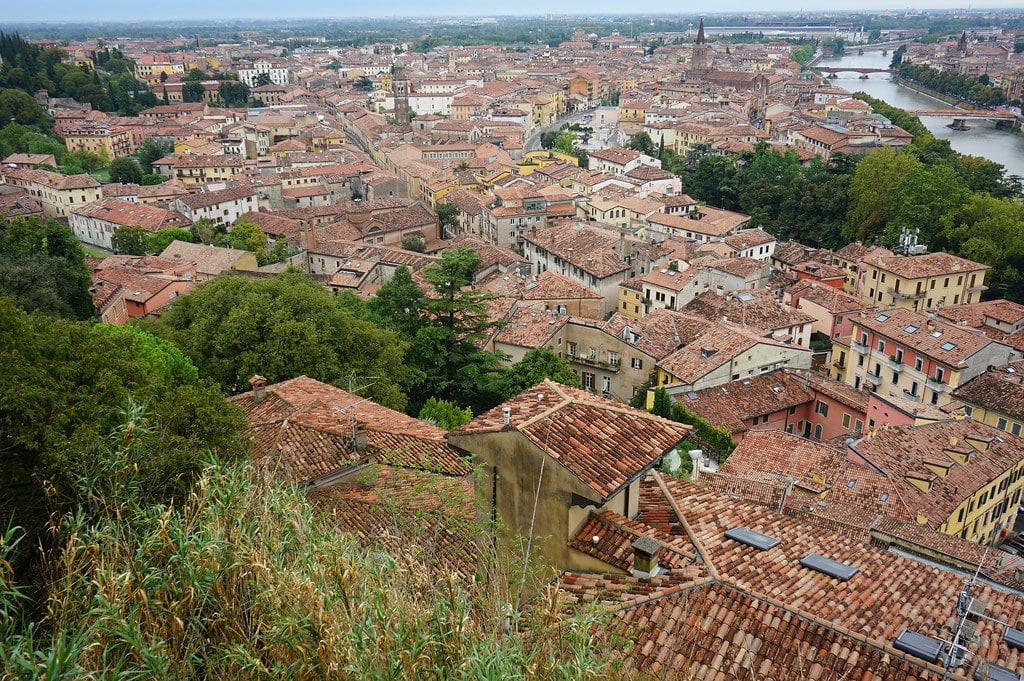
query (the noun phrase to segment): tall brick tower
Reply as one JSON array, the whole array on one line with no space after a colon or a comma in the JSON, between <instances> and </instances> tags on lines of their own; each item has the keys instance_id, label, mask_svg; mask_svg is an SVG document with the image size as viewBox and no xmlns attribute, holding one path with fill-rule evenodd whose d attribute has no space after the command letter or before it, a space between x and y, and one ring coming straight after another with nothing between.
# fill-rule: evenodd
<instances>
[{"instance_id":1,"label":"tall brick tower","mask_svg":"<svg viewBox=\"0 0 1024 681\"><path fill-rule=\"evenodd\" d=\"M695 43L692 49L691 57L690 72L695 75L700 76L706 73L708 69L708 51L703 18L701 18Z\"/></svg>"},{"instance_id":2,"label":"tall brick tower","mask_svg":"<svg viewBox=\"0 0 1024 681\"><path fill-rule=\"evenodd\" d=\"M394 99L395 125L406 125L410 123L411 119L409 100L410 89L410 82L405 71L405 67L397 63L393 69L393 75L392 84Z\"/></svg>"}]
</instances>

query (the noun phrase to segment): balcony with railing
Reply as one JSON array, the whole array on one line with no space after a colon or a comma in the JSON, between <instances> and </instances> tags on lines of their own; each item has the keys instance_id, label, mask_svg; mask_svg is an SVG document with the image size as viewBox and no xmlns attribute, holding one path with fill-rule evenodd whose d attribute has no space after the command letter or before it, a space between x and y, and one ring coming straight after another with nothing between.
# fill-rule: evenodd
<instances>
[{"instance_id":1,"label":"balcony with railing","mask_svg":"<svg viewBox=\"0 0 1024 681\"><path fill-rule=\"evenodd\" d=\"M598 360L596 357L575 355L567 355L569 362L585 366L598 368L610 373L617 374L621 367L621 362L610 363L612 362Z\"/></svg>"},{"instance_id":2,"label":"balcony with railing","mask_svg":"<svg viewBox=\"0 0 1024 681\"><path fill-rule=\"evenodd\" d=\"M903 390L903 398L913 401L920 401L921 397L919 394L913 393L907 390Z\"/></svg>"},{"instance_id":3,"label":"balcony with railing","mask_svg":"<svg viewBox=\"0 0 1024 681\"><path fill-rule=\"evenodd\" d=\"M888 367L892 370L896 372L902 372L905 367L901 360L899 360L894 356L889 356L887 361Z\"/></svg>"},{"instance_id":4,"label":"balcony with railing","mask_svg":"<svg viewBox=\"0 0 1024 681\"><path fill-rule=\"evenodd\" d=\"M944 381L944 379L931 378L927 378L925 382L926 387L933 390L938 392L942 392L947 391L949 387Z\"/></svg>"},{"instance_id":5,"label":"balcony with railing","mask_svg":"<svg viewBox=\"0 0 1024 681\"><path fill-rule=\"evenodd\" d=\"M878 374L872 373L872 371L868 370L865 375L865 379L873 383L873 384L878 385L881 383L881 378L880 373Z\"/></svg>"},{"instance_id":6,"label":"balcony with railing","mask_svg":"<svg viewBox=\"0 0 1024 681\"><path fill-rule=\"evenodd\" d=\"M855 341L851 342L851 351L861 354L868 354L868 347L865 345Z\"/></svg>"},{"instance_id":7,"label":"balcony with railing","mask_svg":"<svg viewBox=\"0 0 1024 681\"><path fill-rule=\"evenodd\" d=\"M923 299L926 295L926 291L914 292L900 291L890 286L886 291L895 298L906 300L916 300Z\"/></svg>"}]
</instances>

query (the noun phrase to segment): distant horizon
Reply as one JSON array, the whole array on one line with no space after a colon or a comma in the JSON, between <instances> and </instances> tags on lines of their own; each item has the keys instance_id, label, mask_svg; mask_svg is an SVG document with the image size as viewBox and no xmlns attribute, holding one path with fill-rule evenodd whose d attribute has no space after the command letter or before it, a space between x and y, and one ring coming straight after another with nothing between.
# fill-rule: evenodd
<instances>
[{"instance_id":1,"label":"distant horizon","mask_svg":"<svg viewBox=\"0 0 1024 681\"><path fill-rule=\"evenodd\" d=\"M961 11L975 14L996 11L1024 11L1020 0L1008 0L983 7L966 6L959 0L910 0L898 7L883 4L867 7L854 0L840 0L829 8L812 9L799 0L782 0L782 5L770 4L764 0L727 1L710 11L680 11L679 5L671 5L665 0L652 0L634 11L624 12L618 2L569 0L555 8L550 4L529 0L517 5L518 11L499 14L482 13L478 4L462 0L436 4L423 11L421 3L394 2L388 15L374 15L358 9L358 4L341 13L336 5L326 10L325 3L301 0L284 3L261 0L242 2L233 0L217 3L183 0L171 11L156 5L147 15L140 3L116 0L90 6L77 0L54 0L42 10L36 4L26 3L5 8L6 15L0 26L19 24L51 25L55 26L168 22L181 23L212 21L277 21L379 19L389 20L433 18L519 18L555 16L587 17L600 16L683 16L741 14L783 15L796 13L814 15L838 13L913 12L940 12ZM287 15L281 11L287 6ZM45 15L35 14L45 10Z\"/></svg>"}]
</instances>

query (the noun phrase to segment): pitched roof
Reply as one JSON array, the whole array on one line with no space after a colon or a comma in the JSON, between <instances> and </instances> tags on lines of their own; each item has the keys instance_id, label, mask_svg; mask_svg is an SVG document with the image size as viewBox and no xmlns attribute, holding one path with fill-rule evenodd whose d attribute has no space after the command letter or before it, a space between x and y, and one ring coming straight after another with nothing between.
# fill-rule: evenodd
<instances>
[{"instance_id":1,"label":"pitched roof","mask_svg":"<svg viewBox=\"0 0 1024 681\"><path fill-rule=\"evenodd\" d=\"M851 446L854 451L894 481L909 512L915 517L919 512L926 517L928 526L938 528L953 512L959 504L1008 470L1024 461L1024 439L1010 436L996 428L970 419L929 423L917 426L895 426L874 431ZM992 442L984 452L977 451L967 438ZM969 458L966 464L956 463L946 450L961 452ZM930 490L925 492L907 479L931 480ZM936 463L949 468L944 477L937 475L932 469Z\"/></svg>"},{"instance_id":2,"label":"pitched roof","mask_svg":"<svg viewBox=\"0 0 1024 681\"><path fill-rule=\"evenodd\" d=\"M252 427L254 454L295 482L307 483L370 457L391 465L464 476L472 469L444 440L445 430L379 405L367 399L304 376L265 387L266 395L260 399L251 391L229 398L245 411ZM366 451L359 450L362 435L366 438Z\"/></svg>"},{"instance_id":3,"label":"pitched roof","mask_svg":"<svg viewBox=\"0 0 1024 681\"><path fill-rule=\"evenodd\" d=\"M676 401L682 403L687 409L714 424L729 428L735 434L749 429L748 420L811 402L814 394L808 390L805 383L788 371L782 371L750 377L746 379L696 391L691 396L683 394L673 396Z\"/></svg>"},{"instance_id":4,"label":"pitched roof","mask_svg":"<svg viewBox=\"0 0 1024 681\"><path fill-rule=\"evenodd\" d=\"M1004 366L990 369L955 389L953 393L954 398L1003 414L1024 423L1024 359Z\"/></svg>"},{"instance_id":5,"label":"pitched roof","mask_svg":"<svg viewBox=\"0 0 1024 681\"><path fill-rule=\"evenodd\" d=\"M570 601L597 604L605 614L595 635L621 653L625 669L656 677L716 679L818 679L849 678L905 681L942 677L945 670L894 648L893 643L904 628L948 641L957 619L955 606L965 578L942 568L872 545L866 532L838 532L826 523L811 523L809 514L779 514L776 508L745 501L695 484L650 473L641 485L639 526L628 530L643 534L643 525L666 534L673 553L693 553L697 561L648 579L628 575L565 573L559 581ZM1018 671L1024 667L1016 651L1004 642L1001 621L1018 627L1024 614L1024 597L983 581L972 586L972 594L991 620L976 620L976 635L962 640L970 653L963 667L953 669L953 678L970 678L980 660ZM800 564L811 553L854 567L857 571L845 582ZM763 551L726 537L725 532L742 526L780 540L775 547ZM613 568L621 569L625 555L615 536L627 535L620 525L596 535Z\"/></svg>"},{"instance_id":6,"label":"pitched roof","mask_svg":"<svg viewBox=\"0 0 1024 681\"><path fill-rule=\"evenodd\" d=\"M896 308L876 314L864 314L853 321L857 326L867 329L932 358L945 365L953 367L965 365L968 359L988 345L995 343L992 339L963 327L932 319L926 315L906 309Z\"/></svg>"},{"instance_id":7,"label":"pitched roof","mask_svg":"<svg viewBox=\"0 0 1024 681\"><path fill-rule=\"evenodd\" d=\"M649 468L663 455L686 437L689 426L664 419L583 390L568 387L546 380L452 431L448 437L456 444L466 436L510 430L520 433L604 499L609 498L636 476ZM509 409L509 426L504 424L503 409Z\"/></svg>"}]
</instances>

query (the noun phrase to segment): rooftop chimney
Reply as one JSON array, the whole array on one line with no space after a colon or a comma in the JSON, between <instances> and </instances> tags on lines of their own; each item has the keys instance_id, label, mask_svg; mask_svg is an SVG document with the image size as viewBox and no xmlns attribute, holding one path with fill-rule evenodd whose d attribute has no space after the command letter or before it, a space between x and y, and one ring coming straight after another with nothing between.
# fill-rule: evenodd
<instances>
[{"instance_id":1,"label":"rooftop chimney","mask_svg":"<svg viewBox=\"0 0 1024 681\"><path fill-rule=\"evenodd\" d=\"M652 577L660 573L659 559L658 555L662 548L660 543L646 536L638 536L631 544L634 552L632 574L637 577L646 578Z\"/></svg>"},{"instance_id":2,"label":"rooftop chimney","mask_svg":"<svg viewBox=\"0 0 1024 681\"><path fill-rule=\"evenodd\" d=\"M249 381L253 391L253 398L256 403L262 402L265 397L266 392L265 389L267 379L260 375L254 375Z\"/></svg>"},{"instance_id":3,"label":"rooftop chimney","mask_svg":"<svg viewBox=\"0 0 1024 681\"><path fill-rule=\"evenodd\" d=\"M503 407L502 411L503 419L503 426L507 429L510 425L511 407Z\"/></svg>"}]
</instances>

